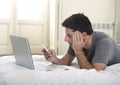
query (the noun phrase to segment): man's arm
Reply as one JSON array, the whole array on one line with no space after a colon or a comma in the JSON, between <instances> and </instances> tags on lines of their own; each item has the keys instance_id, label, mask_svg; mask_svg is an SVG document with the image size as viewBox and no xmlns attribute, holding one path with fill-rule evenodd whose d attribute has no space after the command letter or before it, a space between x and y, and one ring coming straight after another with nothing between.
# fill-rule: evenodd
<instances>
[{"instance_id":1,"label":"man's arm","mask_svg":"<svg viewBox=\"0 0 120 85\"><path fill-rule=\"evenodd\" d=\"M46 59L47 60L53 63L53 64L64 65L71 65L72 60L73 62L74 57L72 56L68 53L67 53L63 56L64 57L60 59L56 57L56 54L54 50L50 49L49 48L48 52L44 49L41 51L43 52Z\"/></svg>"},{"instance_id":2,"label":"man's arm","mask_svg":"<svg viewBox=\"0 0 120 85\"><path fill-rule=\"evenodd\" d=\"M83 51L82 51L80 52L79 52L76 54L77 58L80 68L91 69L93 68L97 70L104 70L106 68L106 64L102 63L90 63L87 59Z\"/></svg>"},{"instance_id":3,"label":"man's arm","mask_svg":"<svg viewBox=\"0 0 120 85\"><path fill-rule=\"evenodd\" d=\"M74 57L67 53L66 53L63 58L62 57L59 61L59 64L64 65L71 65L72 60L73 62Z\"/></svg>"},{"instance_id":4,"label":"man's arm","mask_svg":"<svg viewBox=\"0 0 120 85\"><path fill-rule=\"evenodd\" d=\"M106 65L107 64L101 63L90 63L87 59L83 51L83 47L85 47L85 45L88 45L87 48L89 45L89 44L92 39L92 37L87 35L86 32L84 32L81 34L82 33L77 31L73 33L73 42L72 46L74 50L75 54L77 57L77 58L80 68L90 69L95 68L97 70L101 70L105 69ZM100 55L99 57L101 57Z\"/></svg>"}]
</instances>

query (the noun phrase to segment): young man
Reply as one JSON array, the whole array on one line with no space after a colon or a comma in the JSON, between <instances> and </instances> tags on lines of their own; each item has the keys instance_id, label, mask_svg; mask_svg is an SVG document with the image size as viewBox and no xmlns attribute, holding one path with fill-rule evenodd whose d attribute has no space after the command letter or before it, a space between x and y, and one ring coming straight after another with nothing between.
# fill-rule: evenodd
<instances>
[{"instance_id":1,"label":"young man","mask_svg":"<svg viewBox=\"0 0 120 85\"><path fill-rule=\"evenodd\" d=\"M50 61L55 64L71 65L71 63L75 57L76 57L79 64L80 68L88 69L92 69L93 68L97 70L104 70L106 67L107 66L118 63L120 63L120 48L114 40L104 33L102 32L93 32L93 31L90 20L89 21L88 17L83 14L77 13L79 14L75 14L67 18L61 25L65 27L65 34L66 32L65 41L69 43L69 48L67 52L63 57L62 59L58 59L56 56L56 55L55 51L50 49L49 52L47 52L44 50L43 50L45 57L48 61Z\"/></svg>"}]
</instances>

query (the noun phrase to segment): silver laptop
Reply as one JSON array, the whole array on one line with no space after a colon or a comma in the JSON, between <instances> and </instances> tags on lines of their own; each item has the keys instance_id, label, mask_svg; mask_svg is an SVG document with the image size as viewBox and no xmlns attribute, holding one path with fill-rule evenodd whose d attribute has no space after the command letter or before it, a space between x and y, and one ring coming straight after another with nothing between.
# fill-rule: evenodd
<instances>
[{"instance_id":1,"label":"silver laptop","mask_svg":"<svg viewBox=\"0 0 120 85\"><path fill-rule=\"evenodd\" d=\"M30 69L35 69L32 57L30 49L29 43L27 38L18 36L10 35L10 38L13 50L13 54L15 55L16 64L22 66L26 67Z\"/></svg>"}]
</instances>

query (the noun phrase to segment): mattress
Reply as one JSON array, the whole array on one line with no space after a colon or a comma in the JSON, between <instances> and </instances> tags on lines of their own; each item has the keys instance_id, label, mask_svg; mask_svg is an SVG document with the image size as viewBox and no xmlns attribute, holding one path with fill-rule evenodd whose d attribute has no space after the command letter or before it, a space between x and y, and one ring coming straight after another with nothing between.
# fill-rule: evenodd
<instances>
[{"instance_id":1,"label":"mattress","mask_svg":"<svg viewBox=\"0 0 120 85\"><path fill-rule=\"evenodd\" d=\"M52 64L51 62L46 61L43 55L32 55L34 61L35 67L38 69L32 70L31 70L27 68L17 65L16 65L14 56L12 55L8 56L4 56L0 57L0 85L120 85L120 63L109 66L104 70L97 71L94 69L86 70L88 69L80 69L79 67L76 59L73 61L71 66L59 65ZM59 58L63 57L61 56L63 55L58 55Z\"/></svg>"}]
</instances>

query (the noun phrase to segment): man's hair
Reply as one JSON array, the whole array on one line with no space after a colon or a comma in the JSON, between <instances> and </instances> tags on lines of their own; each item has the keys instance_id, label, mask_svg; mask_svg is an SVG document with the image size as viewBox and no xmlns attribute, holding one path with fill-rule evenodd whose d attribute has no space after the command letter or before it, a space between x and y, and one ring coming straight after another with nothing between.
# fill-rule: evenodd
<instances>
[{"instance_id":1,"label":"man's hair","mask_svg":"<svg viewBox=\"0 0 120 85\"><path fill-rule=\"evenodd\" d=\"M86 32L88 36L89 35L93 33L93 31L90 20L89 21L88 17L83 14L79 13L76 14L74 14L63 21L62 26L72 29L74 30L72 31L76 31L76 30L81 32L82 34L82 32Z\"/></svg>"}]
</instances>

